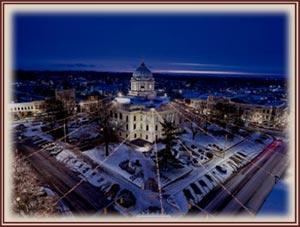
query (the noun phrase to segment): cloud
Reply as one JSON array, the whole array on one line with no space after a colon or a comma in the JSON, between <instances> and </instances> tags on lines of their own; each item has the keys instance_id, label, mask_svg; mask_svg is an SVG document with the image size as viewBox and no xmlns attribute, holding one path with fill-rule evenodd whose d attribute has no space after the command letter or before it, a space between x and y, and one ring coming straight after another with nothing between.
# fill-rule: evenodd
<instances>
[{"instance_id":1,"label":"cloud","mask_svg":"<svg viewBox=\"0 0 300 227\"><path fill-rule=\"evenodd\" d=\"M171 65L183 66L187 66L202 67L218 67L223 65L213 64L208 64L194 63L178 62L174 62L172 63L168 63Z\"/></svg>"},{"instance_id":2,"label":"cloud","mask_svg":"<svg viewBox=\"0 0 300 227\"><path fill-rule=\"evenodd\" d=\"M96 65L95 64L91 64L77 63L56 63L58 64L54 64L53 67L57 67L70 68L87 68L96 67Z\"/></svg>"},{"instance_id":3,"label":"cloud","mask_svg":"<svg viewBox=\"0 0 300 227\"><path fill-rule=\"evenodd\" d=\"M173 68L166 71L172 71L172 73L178 73L201 74L224 74L229 75L227 74L236 75L266 75L264 76L273 75L278 76L286 73L285 72L281 67L258 66L251 66L233 65L211 64L205 64L190 62L171 62L173 63L168 63L168 65L173 65L173 67L167 67L169 68Z\"/></svg>"},{"instance_id":4,"label":"cloud","mask_svg":"<svg viewBox=\"0 0 300 227\"><path fill-rule=\"evenodd\" d=\"M156 70L155 72L159 73L163 73L182 74L203 74L222 75L240 75L257 76L279 76L282 74L274 73L268 73L250 72L246 72L228 71L218 71L200 70L184 70L171 69L167 70Z\"/></svg>"}]
</instances>

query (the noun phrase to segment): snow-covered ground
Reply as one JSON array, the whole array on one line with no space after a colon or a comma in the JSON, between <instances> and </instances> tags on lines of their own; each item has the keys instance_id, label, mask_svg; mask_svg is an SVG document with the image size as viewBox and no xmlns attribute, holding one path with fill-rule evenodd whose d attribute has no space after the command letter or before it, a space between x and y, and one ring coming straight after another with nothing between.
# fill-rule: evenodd
<instances>
[{"instance_id":1,"label":"snow-covered ground","mask_svg":"<svg viewBox=\"0 0 300 227\"><path fill-rule=\"evenodd\" d=\"M259 133L255 133L244 138L240 135L236 135L230 140L226 138L225 133L221 133L215 137L210 136L202 132L198 132L193 140L192 132L188 125L185 126L186 133L180 135L177 143L173 148L174 153L184 166L184 168L178 169L174 168L167 171L160 170L160 184L163 192L161 201L159 192L144 187L151 178L158 184L157 168L154 149L148 153L143 153L135 151L128 143L110 145L109 156L105 157L105 149L103 145L99 145L94 148L81 153L68 145L60 141L53 142L53 139L50 135L46 134L41 131L41 124L32 125L32 122L24 122L23 124L28 128L24 131L24 136L31 137L41 138L54 144L54 146L61 147L62 151L54 156L58 161L63 163L69 168L75 172L83 179L101 190L106 191L114 184L120 184L120 190L126 189L132 192L136 198L137 204L129 209L125 209L116 204L116 209L120 210L124 213L135 215L148 213L152 210L159 213L161 203L166 214L184 214L188 212L189 204L195 204L202 200L206 194L221 184L240 168L248 163L267 147L273 140L272 138ZM97 128L93 124L78 130L74 128L70 138L92 138L98 135ZM210 124L207 130L214 131L221 131L222 129L216 125ZM85 155L97 164L97 168L93 167L90 162L86 162ZM160 143L156 145L159 152L165 146Z\"/></svg>"},{"instance_id":2,"label":"snow-covered ground","mask_svg":"<svg viewBox=\"0 0 300 227\"><path fill-rule=\"evenodd\" d=\"M221 145L214 140L207 141L207 136L199 132L194 141L190 132L187 128L187 133L179 136L179 141L173 148L178 151L177 157L183 155L190 156L191 159L197 157L206 157L204 161L197 164L191 162L186 165L190 170L181 177L180 172L172 174L165 173L161 174L161 180L164 192L163 195L168 195L165 199L165 211L182 213L187 213L189 204L193 204L197 203L203 199L205 195L218 186L231 176L237 170L248 163L261 152L272 142L272 138L266 137L259 146L255 140L262 137L258 133L246 138L239 137L227 144L227 149L223 156L216 156L209 144L216 144L219 148ZM88 156L96 162L101 163L107 170L120 175L126 180L142 189L144 184L147 179L152 178L157 179L154 161L147 155L135 151L125 144L123 144L116 150L103 162L105 158L104 153L104 148L100 146L83 153ZM129 160L133 163L137 160L141 162L141 167L137 168L132 175L120 167L120 163ZM207 159L206 155L209 152L214 153L213 158ZM144 177L133 177L142 172ZM158 150L163 148L163 144L158 144ZM173 179L164 183L165 177ZM184 142L185 146L180 146L181 142ZM143 213L148 209L140 211ZM203 146L204 143L208 146ZM204 152L199 152L199 149Z\"/></svg>"},{"instance_id":3,"label":"snow-covered ground","mask_svg":"<svg viewBox=\"0 0 300 227\"><path fill-rule=\"evenodd\" d=\"M69 139L78 139L82 140L91 139L95 138L100 135L100 131L95 123L91 123L93 124L70 124L69 130L70 134Z\"/></svg>"},{"instance_id":4,"label":"snow-covered ground","mask_svg":"<svg viewBox=\"0 0 300 227\"><path fill-rule=\"evenodd\" d=\"M104 148L101 146L84 152L84 154L88 156L96 162L101 164L104 167L110 171L118 174L134 184L139 187L143 188L146 181L150 178L156 179L155 172L155 165L151 158L145 156L143 153L137 152L131 149L126 145L122 144L117 150L113 150L108 158L103 162L104 158L105 158L104 153ZM122 169L120 165L123 161L124 162L128 160L129 162L128 164L132 170L132 172L125 171L127 169ZM141 165L142 166L135 165L135 163L138 159Z\"/></svg>"}]
</instances>

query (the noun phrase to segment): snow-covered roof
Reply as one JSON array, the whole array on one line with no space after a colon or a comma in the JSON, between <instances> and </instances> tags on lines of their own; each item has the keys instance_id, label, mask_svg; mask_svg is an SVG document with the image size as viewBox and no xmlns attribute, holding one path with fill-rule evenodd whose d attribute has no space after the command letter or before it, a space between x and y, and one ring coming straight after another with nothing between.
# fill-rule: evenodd
<instances>
[{"instance_id":1,"label":"snow-covered roof","mask_svg":"<svg viewBox=\"0 0 300 227\"><path fill-rule=\"evenodd\" d=\"M122 96L124 97L119 97L115 98L115 101L119 104L128 106L132 106L136 105L141 106L148 108L159 108L164 105L168 104L170 101L169 97L159 96L154 99L151 99L151 100L144 97L130 96Z\"/></svg>"}]
</instances>

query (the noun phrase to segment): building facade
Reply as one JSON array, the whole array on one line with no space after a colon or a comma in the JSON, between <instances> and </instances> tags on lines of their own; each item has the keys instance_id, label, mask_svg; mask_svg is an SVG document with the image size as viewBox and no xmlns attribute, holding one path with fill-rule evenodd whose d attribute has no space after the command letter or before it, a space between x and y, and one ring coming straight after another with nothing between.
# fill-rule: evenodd
<instances>
[{"instance_id":1,"label":"building facade","mask_svg":"<svg viewBox=\"0 0 300 227\"><path fill-rule=\"evenodd\" d=\"M46 108L45 103L46 102L42 100L40 101L36 101L17 103L10 103L9 106L9 110L12 115L16 118L19 118L29 116L35 116L44 112Z\"/></svg>"},{"instance_id":2,"label":"building facade","mask_svg":"<svg viewBox=\"0 0 300 227\"><path fill-rule=\"evenodd\" d=\"M99 102L100 102L98 98L94 96L89 96L87 100L83 100L79 101L78 105L80 113L81 112L88 112L86 113L94 111L99 106Z\"/></svg>"},{"instance_id":3,"label":"building facade","mask_svg":"<svg viewBox=\"0 0 300 227\"><path fill-rule=\"evenodd\" d=\"M151 72L143 62L133 73L131 80L131 89L128 96L119 97L114 100L113 107L110 113L113 120L119 130L118 132L120 137L127 138L131 141L139 139L152 143L156 140L163 137L162 127L160 123L165 120L173 122L178 126L183 123L178 113L174 109L168 97L162 97L156 96L155 87L155 81Z\"/></svg>"},{"instance_id":4,"label":"building facade","mask_svg":"<svg viewBox=\"0 0 300 227\"><path fill-rule=\"evenodd\" d=\"M131 81L131 89L129 93L129 95L141 97L145 97L148 99L153 99L156 97L155 86L155 81L152 73L146 66L144 62L142 62L142 63L133 74L130 83Z\"/></svg>"},{"instance_id":5,"label":"building facade","mask_svg":"<svg viewBox=\"0 0 300 227\"><path fill-rule=\"evenodd\" d=\"M249 123L256 124L260 126L267 127L277 127L277 126L281 127L287 124L288 118L288 108L284 105L279 105L275 106L269 105L256 105L244 103L240 103L234 102L229 98L224 97L220 97L208 96L207 99L190 99L190 105L200 113L198 114L214 115L216 111L216 107L218 103L225 104L229 105L233 107L240 113L240 117L244 122Z\"/></svg>"}]
</instances>

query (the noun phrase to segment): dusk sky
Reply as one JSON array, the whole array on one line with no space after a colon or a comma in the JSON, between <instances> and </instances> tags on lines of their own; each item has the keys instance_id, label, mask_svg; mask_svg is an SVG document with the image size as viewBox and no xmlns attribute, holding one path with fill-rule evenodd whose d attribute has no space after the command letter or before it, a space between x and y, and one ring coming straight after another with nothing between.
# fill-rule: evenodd
<instances>
[{"instance_id":1,"label":"dusk sky","mask_svg":"<svg viewBox=\"0 0 300 227\"><path fill-rule=\"evenodd\" d=\"M263 14L259 15L207 14L198 14L190 15L184 14L161 15L155 14L142 15L132 14L125 15L109 14L84 14L78 15L74 14L16 15L14 19L14 38L13 42L15 50L14 64L16 69L33 70L82 70L105 71L132 71L138 66L143 58L151 70L155 72L190 73L198 73L213 74L217 73L232 74L243 74L282 75L286 73L287 16L282 15Z\"/></svg>"}]
</instances>

